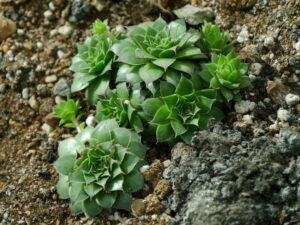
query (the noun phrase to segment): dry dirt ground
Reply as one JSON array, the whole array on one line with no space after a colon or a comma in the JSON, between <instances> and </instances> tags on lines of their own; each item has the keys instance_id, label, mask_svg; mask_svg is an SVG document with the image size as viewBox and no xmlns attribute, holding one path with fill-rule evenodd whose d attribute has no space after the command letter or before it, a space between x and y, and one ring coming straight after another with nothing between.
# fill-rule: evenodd
<instances>
[{"instance_id":1,"label":"dry dirt ground","mask_svg":"<svg viewBox=\"0 0 300 225\"><path fill-rule=\"evenodd\" d=\"M281 102L281 92L299 93L299 62L300 56L295 47L299 37L299 16L300 4L299 0L263 0L253 1L249 0L211 1L192 0L160 1L150 6L146 0L112 0L96 5L94 1L88 1L93 5L90 13L82 21L68 22L72 4L66 0L1 0L0 5L0 14L16 23L17 31L4 40L0 41L0 83L2 88L0 95L0 224L108 224L125 224L126 219L128 224L166 224L168 215L164 214L160 201L167 196L167 193L159 199L155 193L159 187L164 164L170 155L163 145L152 149L148 152L148 160L152 170L144 177L150 190L135 194L136 197L145 198L153 205L145 210L144 221L136 219L131 212L121 212L111 217L99 216L93 219L87 219L84 215L72 216L67 201L60 200L55 188L58 176L52 164L57 157L57 142L68 135L68 130L59 128L54 122L48 134L42 128L48 116L52 111L57 99L53 93L53 88L58 79L63 77L68 81L72 81L72 72L67 70L76 51L76 45L89 35L91 24L95 18L108 19L111 27L121 24L126 26L157 18L161 14L167 21L176 17L160 10L158 3L170 12L189 3L195 6L204 7L211 6L216 14L215 22L223 29L229 30L231 40L236 42L234 46L244 60L250 63L256 62L264 65L264 77L257 77L258 81L252 89L245 91L244 96L256 103L270 97L274 105L261 112L255 112L253 120L270 126L276 119L276 111L281 107L285 107L295 114L300 114L300 104L289 108ZM225 120L230 125L237 121L242 121L242 115L229 113ZM275 77L282 86L268 91L267 81L275 81ZM60 34L59 28L69 23L72 30L68 35ZM299 130L299 120L283 124ZM252 126L244 125L244 134L250 131ZM264 43L267 37L273 37L271 43ZM51 15L44 14L50 10ZM264 91L264 95L256 95Z\"/></svg>"}]
</instances>

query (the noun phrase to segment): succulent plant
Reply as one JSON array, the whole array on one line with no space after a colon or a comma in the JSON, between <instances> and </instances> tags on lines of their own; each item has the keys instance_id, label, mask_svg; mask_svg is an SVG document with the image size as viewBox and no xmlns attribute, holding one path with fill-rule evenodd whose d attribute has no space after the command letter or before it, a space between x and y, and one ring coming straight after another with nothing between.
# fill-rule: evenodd
<instances>
[{"instance_id":1,"label":"succulent plant","mask_svg":"<svg viewBox=\"0 0 300 225\"><path fill-rule=\"evenodd\" d=\"M195 30L186 31L186 26L184 20L177 20L167 24L161 17L154 22L146 22L136 26L128 27L128 37L114 44L112 50L118 57L118 61L125 63L124 65L119 68L117 75L117 81L121 80L134 84L144 82L153 95L158 91L160 85L158 81L164 80L176 87L178 84L182 74L193 76L196 69L197 69L197 64L192 60L206 58L199 48L194 46L194 43L200 38L200 33Z\"/></svg>"},{"instance_id":2,"label":"succulent plant","mask_svg":"<svg viewBox=\"0 0 300 225\"><path fill-rule=\"evenodd\" d=\"M158 142L165 142L173 143L177 138L181 139L187 143L190 143L195 130L204 129L207 127L208 120L214 116L218 117L222 117L222 112L213 106L216 94L215 90L211 89L195 90L192 82L183 76L182 77L176 89L166 82L169 87L164 89L166 91L162 93L162 97L158 98L148 98L142 105L144 112L148 115L152 115L152 119L149 123L156 125L156 137Z\"/></svg>"},{"instance_id":3,"label":"succulent plant","mask_svg":"<svg viewBox=\"0 0 300 225\"><path fill-rule=\"evenodd\" d=\"M86 96L91 103L95 103L99 95L103 95L107 90L109 86L110 82L112 78L111 73L112 66L116 57L111 50L113 43L119 39L121 35L117 35L115 31L109 32L107 29L106 23L102 23L99 19L94 24L93 33L94 31L95 35L86 38L84 44L78 45L78 53L72 60L72 64L70 69L76 73L71 87L72 92L80 91L81 90L86 89Z\"/></svg>"},{"instance_id":4,"label":"succulent plant","mask_svg":"<svg viewBox=\"0 0 300 225\"><path fill-rule=\"evenodd\" d=\"M126 83L121 83L117 85L116 90L107 93L106 97L100 98L97 104L97 111L96 118L98 122L108 119L114 119L118 122L121 127L125 127L134 129L138 133L143 131L143 124L144 116L142 110L141 105L145 98L145 93L139 89L135 90L132 90L127 87Z\"/></svg>"},{"instance_id":5,"label":"succulent plant","mask_svg":"<svg viewBox=\"0 0 300 225\"><path fill-rule=\"evenodd\" d=\"M57 105L54 109L55 114L56 112L55 118L56 118L60 119L59 126L66 124L63 126L70 128L76 128L77 130L77 132L79 132L84 128L85 124L83 121L83 123L79 123L80 119L84 114L83 113L79 113L79 109L81 108L79 105L79 101L74 102L73 100L68 97L67 101L61 101L58 106Z\"/></svg>"},{"instance_id":6,"label":"succulent plant","mask_svg":"<svg viewBox=\"0 0 300 225\"><path fill-rule=\"evenodd\" d=\"M196 44L203 52L207 53L214 52L220 54L228 54L231 50L232 43L228 43L228 41L229 35L227 31L223 32L221 32L218 26L211 23L209 23L205 21L201 28L201 36L199 40Z\"/></svg>"},{"instance_id":7,"label":"succulent plant","mask_svg":"<svg viewBox=\"0 0 300 225\"><path fill-rule=\"evenodd\" d=\"M77 214L83 212L88 216L92 217L98 214L103 210L109 211L116 209L128 209L131 201L131 193L141 189L143 184L143 179L139 169L144 164L145 148L140 142L140 138L136 133L125 128L120 128L115 120L106 120L99 123L95 128L91 127L87 127L74 137L69 138L59 143L58 151L59 157L54 166L59 173L59 181L57 185L57 190L61 198L66 199L70 198L70 206L73 213Z\"/></svg>"},{"instance_id":8,"label":"succulent plant","mask_svg":"<svg viewBox=\"0 0 300 225\"><path fill-rule=\"evenodd\" d=\"M248 64L241 62L241 59L236 57L233 51L226 56L222 55L218 56L216 55L212 55L212 63L204 65L204 69L200 74L203 79L204 80L210 83L210 88L218 89L218 93L225 98L227 103L234 99L234 100L239 101L241 97L237 91L242 88L249 86L251 82L248 76L245 75L248 69Z\"/></svg>"}]
</instances>

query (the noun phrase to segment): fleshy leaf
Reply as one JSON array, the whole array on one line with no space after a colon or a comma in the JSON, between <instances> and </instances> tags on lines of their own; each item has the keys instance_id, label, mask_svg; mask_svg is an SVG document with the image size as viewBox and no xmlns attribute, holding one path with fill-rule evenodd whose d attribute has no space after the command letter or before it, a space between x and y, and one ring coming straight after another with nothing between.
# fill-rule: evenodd
<instances>
[{"instance_id":1,"label":"fleshy leaf","mask_svg":"<svg viewBox=\"0 0 300 225\"><path fill-rule=\"evenodd\" d=\"M96 196L95 197L96 201L98 205L104 208L106 208L108 209L112 207L115 202L117 198L117 192L110 192L112 193L101 191L103 192L101 192Z\"/></svg>"},{"instance_id":2,"label":"fleshy leaf","mask_svg":"<svg viewBox=\"0 0 300 225\"><path fill-rule=\"evenodd\" d=\"M133 170L133 171L125 176L124 181L124 190L127 192L135 192L142 188L143 184L143 178L141 174L135 170Z\"/></svg>"},{"instance_id":3,"label":"fleshy leaf","mask_svg":"<svg viewBox=\"0 0 300 225\"><path fill-rule=\"evenodd\" d=\"M102 210L102 209L96 202L95 198L91 199L90 200L89 198L84 201L83 200L82 208L85 213L88 217L93 217L100 213Z\"/></svg>"},{"instance_id":4,"label":"fleshy leaf","mask_svg":"<svg viewBox=\"0 0 300 225\"><path fill-rule=\"evenodd\" d=\"M57 171L62 174L67 176L73 169L75 164L76 156L77 155L68 155L61 157L56 161L55 160L54 166Z\"/></svg>"},{"instance_id":5,"label":"fleshy leaf","mask_svg":"<svg viewBox=\"0 0 300 225\"><path fill-rule=\"evenodd\" d=\"M158 79L162 76L164 72L163 69L151 63L149 63L140 68L139 72L140 76L146 84L148 84Z\"/></svg>"}]
</instances>

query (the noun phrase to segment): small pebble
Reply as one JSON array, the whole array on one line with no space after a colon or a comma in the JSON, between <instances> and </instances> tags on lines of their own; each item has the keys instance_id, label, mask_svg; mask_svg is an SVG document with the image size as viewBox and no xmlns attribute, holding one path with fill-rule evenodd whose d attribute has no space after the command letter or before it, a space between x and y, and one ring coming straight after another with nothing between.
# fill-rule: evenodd
<instances>
[{"instance_id":1,"label":"small pebble","mask_svg":"<svg viewBox=\"0 0 300 225\"><path fill-rule=\"evenodd\" d=\"M73 29L71 25L69 24L65 24L65 25L61 27L58 29L58 33L59 33L67 37L72 33Z\"/></svg>"},{"instance_id":2,"label":"small pebble","mask_svg":"<svg viewBox=\"0 0 300 225\"><path fill-rule=\"evenodd\" d=\"M52 17L53 13L52 11L48 10L46 11L45 11L43 15L44 15L44 17L48 19Z\"/></svg>"},{"instance_id":3,"label":"small pebble","mask_svg":"<svg viewBox=\"0 0 300 225\"><path fill-rule=\"evenodd\" d=\"M1 85L0 83L0 93L4 93L6 88L6 86L3 82Z\"/></svg>"},{"instance_id":4,"label":"small pebble","mask_svg":"<svg viewBox=\"0 0 300 225\"><path fill-rule=\"evenodd\" d=\"M149 166L150 165L145 165L140 168L140 172L143 173L148 170Z\"/></svg>"},{"instance_id":5,"label":"small pebble","mask_svg":"<svg viewBox=\"0 0 300 225\"><path fill-rule=\"evenodd\" d=\"M252 102L248 100L243 100L241 101L236 103L234 107L236 112L242 114L246 113L250 111L254 111L253 110L256 104L254 103L256 102Z\"/></svg>"},{"instance_id":6,"label":"small pebble","mask_svg":"<svg viewBox=\"0 0 300 225\"><path fill-rule=\"evenodd\" d=\"M48 76L45 78L45 82L48 83L53 83L57 81L57 79L58 79L56 75L52 75Z\"/></svg>"},{"instance_id":7,"label":"small pebble","mask_svg":"<svg viewBox=\"0 0 300 225\"><path fill-rule=\"evenodd\" d=\"M41 51L43 48L43 44L41 42L37 42L37 49L38 47Z\"/></svg>"},{"instance_id":8,"label":"small pebble","mask_svg":"<svg viewBox=\"0 0 300 225\"><path fill-rule=\"evenodd\" d=\"M87 127L88 126L92 126L92 127L96 125L96 121L94 116L93 115L89 115L86 120Z\"/></svg>"},{"instance_id":9,"label":"small pebble","mask_svg":"<svg viewBox=\"0 0 300 225\"><path fill-rule=\"evenodd\" d=\"M291 106L292 105L294 105L300 102L300 97L298 95L292 94L291 95L290 93L286 95L285 100L287 104Z\"/></svg>"},{"instance_id":10,"label":"small pebble","mask_svg":"<svg viewBox=\"0 0 300 225\"><path fill-rule=\"evenodd\" d=\"M298 41L295 45L295 49L298 51L300 51L300 41Z\"/></svg>"},{"instance_id":11,"label":"small pebble","mask_svg":"<svg viewBox=\"0 0 300 225\"><path fill-rule=\"evenodd\" d=\"M54 11L55 10L55 6L53 2L50 2L49 5L50 10Z\"/></svg>"},{"instance_id":12,"label":"small pebble","mask_svg":"<svg viewBox=\"0 0 300 225\"><path fill-rule=\"evenodd\" d=\"M284 109L279 109L277 112L277 117L282 121L288 121L290 117L290 115L288 111Z\"/></svg>"},{"instance_id":13,"label":"small pebble","mask_svg":"<svg viewBox=\"0 0 300 225\"><path fill-rule=\"evenodd\" d=\"M274 38L272 37L266 37L264 41L264 46L270 48L268 47L273 47L275 44Z\"/></svg>"},{"instance_id":14,"label":"small pebble","mask_svg":"<svg viewBox=\"0 0 300 225\"><path fill-rule=\"evenodd\" d=\"M38 109L38 104L36 99L34 95L30 97L32 98L29 99L29 103L30 107L36 110Z\"/></svg>"},{"instance_id":15,"label":"small pebble","mask_svg":"<svg viewBox=\"0 0 300 225\"><path fill-rule=\"evenodd\" d=\"M240 32L237 38L237 40L240 44L241 43L245 42L249 40L249 34L247 30L247 27L243 27L242 31Z\"/></svg>"},{"instance_id":16,"label":"small pebble","mask_svg":"<svg viewBox=\"0 0 300 225\"><path fill-rule=\"evenodd\" d=\"M251 63L250 70L251 74L256 75L260 75L261 72L263 67L260 63L253 63L252 65Z\"/></svg>"},{"instance_id":17,"label":"small pebble","mask_svg":"<svg viewBox=\"0 0 300 225\"><path fill-rule=\"evenodd\" d=\"M243 121L247 124L253 124L253 121L250 115L246 114L248 115L244 115L243 117Z\"/></svg>"},{"instance_id":18,"label":"small pebble","mask_svg":"<svg viewBox=\"0 0 300 225\"><path fill-rule=\"evenodd\" d=\"M22 96L24 99L28 99L29 97L29 87L28 89L27 87L23 89L22 92Z\"/></svg>"},{"instance_id":19,"label":"small pebble","mask_svg":"<svg viewBox=\"0 0 300 225\"><path fill-rule=\"evenodd\" d=\"M59 50L57 52L57 56L61 59L65 57L65 55L63 51Z\"/></svg>"},{"instance_id":20,"label":"small pebble","mask_svg":"<svg viewBox=\"0 0 300 225\"><path fill-rule=\"evenodd\" d=\"M17 33L20 35L23 35L25 33L24 29L17 29Z\"/></svg>"},{"instance_id":21,"label":"small pebble","mask_svg":"<svg viewBox=\"0 0 300 225\"><path fill-rule=\"evenodd\" d=\"M41 128L42 128L43 132L44 130L46 134L50 134L51 130L52 132L52 127L46 123L44 123Z\"/></svg>"}]
</instances>

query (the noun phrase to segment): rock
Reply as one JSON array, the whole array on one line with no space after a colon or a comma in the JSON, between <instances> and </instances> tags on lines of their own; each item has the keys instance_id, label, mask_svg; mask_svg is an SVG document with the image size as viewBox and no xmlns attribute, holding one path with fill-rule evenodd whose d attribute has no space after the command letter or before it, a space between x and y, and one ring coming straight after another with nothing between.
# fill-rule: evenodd
<instances>
[{"instance_id":1,"label":"rock","mask_svg":"<svg viewBox=\"0 0 300 225\"><path fill-rule=\"evenodd\" d=\"M29 97L29 87L28 89L27 87L23 89L22 92L22 96L24 99L28 99Z\"/></svg>"},{"instance_id":2,"label":"rock","mask_svg":"<svg viewBox=\"0 0 300 225\"><path fill-rule=\"evenodd\" d=\"M48 94L48 90L46 84L38 84L36 88L37 95L42 96L46 96Z\"/></svg>"},{"instance_id":3,"label":"rock","mask_svg":"<svg viewBox=\"0 0 300 225\"><path fill-rule=\"evenodd\" d=\"M246 114L248 115L244 115L243 117L243 121L247 124L253 124L253 121L250 115Z\"/></svg>"},{"instance_id":4,"label":"rock","mask_svg":"<svg viewBox=\"0 0 300 225\"><path fill-rule=\"evenodd\" d=\"M255 102L252 102L248 100L242 100L242 101L235 103L234 107L236 112L242 114L253 111L254 107L256 106Z\"/></svg>"},{"instance_id":5,"label":"rock","mask_svg":"<svg viewBox=\"0 0 300 225\"><path fill-rule=\"evenodd\" d=\"M171 152L171 160L174 160L175 158L184 157L195 156L196 152L195 152L194 148L191 148L193 147L187 145L182 142L177 143L172 149Z\"/></svg>"},{"instance_id":6,"label":"rock","mask_svg":"<svg viewBox=\"0 0 300 225\"><path fill-rule=\"evenodd\" d=\"M279 109L277 112L277 116L279 120L280 119L282 121L288 121L290 118L290 112L289 114L288 110L283 109Z\"/></svg>"},{"instance_id":7,"label":"rock","mask_svg":"<svg viewBox=\"0 0 300 225\"><path fill-rule=\"evenodd\" d=\"M237 38L237 40L240 44L241 43L245 42L249 40L249 34L246 26L244 26L242 30L239 34Z\"/></svg>"},{"instance_id":8,"label":"rock","mask_svg":"<svg viewBox=\"0 0 300 225\"><path fill-rule=\"evenodd\" d=\"M5 93L6 87L7 86L3 83L1 83L0 86L0 92L1 94Z\"/></svg>"},{"instance_id":9,"label":"rock","mask_svg":"<svg viewBox=\"0 0 300 225\"><path fill-rule=\"evenodd\" d=\"M96 124L96 119L95 118L91 113L87 118L85 122L86 122L87 126L92 126L93 128Z\"/></svg>"},{"instance_id":10,"label":"rock","mask_svg":"<svg viewBox=\"0 0 300 225\"><path fill-rule=\"evenodd\" d=\"M186 22L191 25L196 26L203 23L205 21L211 21L214 19L215 15L213 10L209 7L203 8L199 8L188 4L183 7L175 10L173 11L174 13L178 18L185 19Z\"/></svg>"},{"instance_id":11,"label":"rock","mask_svg":"<svg viewBox=\"0 0 300 225\"><path fill-rule=\"evenodd\" d=\"M145 165L143 166L139 169L141 173L142 173L146 172L149 168L149 165Z\"/></svg>"},{"instance_id":12,"label":"rock","mask_svg":"<svg viewBox=\"0 0 300 225\"><path fill-rule=\"evenodd\" d=\"M48 11L45 11L43 15L44 15L45 18L49 19L53 16L53 12L50 10L46 10Z\"/></svg>"},{"instance_id":13,"label":"rock","mask_svg":"<svg viewBox=\"0 0 300 225\"><path fill-rule=\"evenodd\" d=\"M145 201L142 199L135 199L131 204L131 209L134 216L139 217L145 214L146 206Z\"/></svg>"},{"instance_id":14,"label":"rock","mask_svg":"<svg viewBox=\"0 0 300 225\"><path fill-rule=\"evenodd\" d=\"M156 195L151 194L149 195L145 198L146 207L145 212L148 214L161 214L163 207L162 209L162 205L161 203Z\"/></svg>"},{"instance_id":15,"label":"rock","mask_svg":"<svg viewBox=\"0 0 300 225\"><path fill-rule=\"evenodd\" d=\"M58 126L59 122L59 119L55 118L55 115L57 115L53 112L49 113L44 119L44 122L49 125L53 128L56 128L54 127Z\"/></svg>"},{"instance_id":16,"label":"rock","mask_svg":"<svg viewBox=\"0 0 300 225\"><path fill-rule=\"evenodd\" d=\"M47 83L53 83L57 81L57 76L55 75L49 75L51 76L46 76L45 81Z\"/></svg>"},{"instance_id":17,"label":"rock","mask_svg":"<svg viewBox=\"0 0 300 225\"><path fill-rule=\"evenodd\" d=\"M82 19L87 16L90 12L91 10L91 6L84 0L73 0L71 9L71 13L76 19L78 21Z\"/></svg>"},{"instance_id":18,"label":"rock","mask_svg":"<svg viewBox=\"0 0 300 225\"><path fill-rule=\"evenodd\" d=\"M69 85L65 79L64 78L60 78L56 84L55 83L54 90L54 95L65 96L71 95L70 94L70 89Z\"/></svg>"},{"instance_id":19,"label":"rock","mask_svg":"<svg viewBox=\"0 0 300 225\"><path fill-rule=\"evenodd\" d=\"M10 35L15 32L16 32L17 27L16 26L15 22L14 22L11 20L2 16L1 14L0 16L0 41L4 40L5 39Z\"/></svg>"},{"instance_id":20,"label":"rock","mask_svg":"<svg viewBox=\"0 0 300 225\"><path fill-rule=\"evenodd\" d=\"M32 95L28 102L31 108L33 108L35 110L39 109L38 108L38 103L34 95Z\"/></svg>"},{"instance_id":21,"label":"rock","mask_svg":"<svg viewBox=\"0 0 300 225\"><path fill-rule=\"evenodd\" d=\"M51 126L46 123L45 122L42 126L42 130L45 131L45 132L48 136L52 130L53 130Z\"/></svg>"},{"instance_id":22,"label":"rock","mask_svg":"<svg viewBox=\"0 0 300 225\"><path fill-rule=\"evenodd\" d=\"M265 47L270 48L274 46L275 45L275 41L273 37L266 37L264 41L264 45Z\"/></svg>"},{"instance_id":23,"label":"rock","mask_svg":"<svg viewBox=\"0 0 300 225\"><path fill-rule=\"evenodd\" d=\"M250 73L256 76L260 75L261 72L263 67L260 63L252 63L250 66Z\"/></svg>"},{"instance_id":24,"label":"rock","mask_svg":"<svg viewBox=\"0 0 300 225\"><path fill-rule=\"evenodd\" d=\"M300 41L298 41L295 45L295 49L300 52Z\"/></svg>"},{"instance_id":25,"label":"rock","mask_svg":"<svg viewBox=\"0 0 300 225\"><path fill-rule=\"evenodd\" d=\"M270 224L278 219L278 215L284 208L284 216L290 220L300 217L300 196L295 196L295 188L300 175L300 168L295 161L300 150L300 137L294 134L284 134L284 138L279 137L279 142L283 142L283 149L292 144L294 151L294 155L282 155L275 143L265 136L256 137L246 140L239 131L232 130L221 123L216 123L211 126L211 131L201 131L192 139L198 141L192 143L199 151L199 156L190 156L183 160L173 159L170 166L166 168L163 175L169 182L173 190L165 205L166 212L172 212L174 217L169 220L169 225L211 225L220 224L224 225L241 224L245 225L262 224ZM285 168L290 168L284 175ZM291 183L292 179L295 183Z\"/></svg>"},{"instance_id":26,"label":"rock","mask_svg":"<svg viewBox=\"0 0 300 225\"><path fill-rule=\"evenodd\" d=\"M146 171L142 173L143 177L145 182L149 184L154 188L159 181L162 175L164 168L163 164L158 160L157 160L153 163L152 163Z\"/></svg>"},{"instance_id":27,"label":"rock","mask_svg":"<svg viewBox=\"0 0 300 225\"><path fill-rule=\"evenodd\" d=\"M294 105L300 102L300 97L298 95L292 94L291 95L290 93L286 95L285 100L288 105Z\"/></svg>"},{"instance_id":28,"label":"rock","mask_svg":"<svg viewBox=\"0 0 300 225\"><path fill-rule=\"evenodd\" d=\"M157 184L154 189L154 193L158 198L160 200L166 199L166 197L170 194L172 190L167 180L165 179L161 179L163 180L160 180Z\"/></svg>"},{"instance_id":29,"label":"rock","mask_svg":"<svg viewBox=\"0 0 300 225\"><path fill-rule=\"evenodd\" d=\"M292 153L299 156L300 148L300 133L292 130L293 129L287 128L283 128L285 129L281 129L279 135L279 139L277 145L281 153ZM299 179L300 177L300 172L299 174ZM300 168L300 163L299 166Z\"/></svg>"},{"instance_id":30,"label":"rock","mask_svg":"<svg viewBox=\"0 0 300 225\"><path fill-rule=\"evenodd\" d=\"M275 103L279 104L283 104L285 101L285 97L288 93L289 91L287 87L283 84L282 84L281 80L277 80L273 81L268 81L267 86L267 92L270 97Z\"/></svg>"},{"instance_id":31,"label":"rock","mask_svg":"<svg viewBox=\"0 0 300 225\"><path fill-rule=\"evenodd\" d=\"M62 26L58 29L58 33L59 33L65 36L65 37L69 37L73 30L72 26L68 23L66 24L63 26Z\"/></svg>"}]
</instances>

